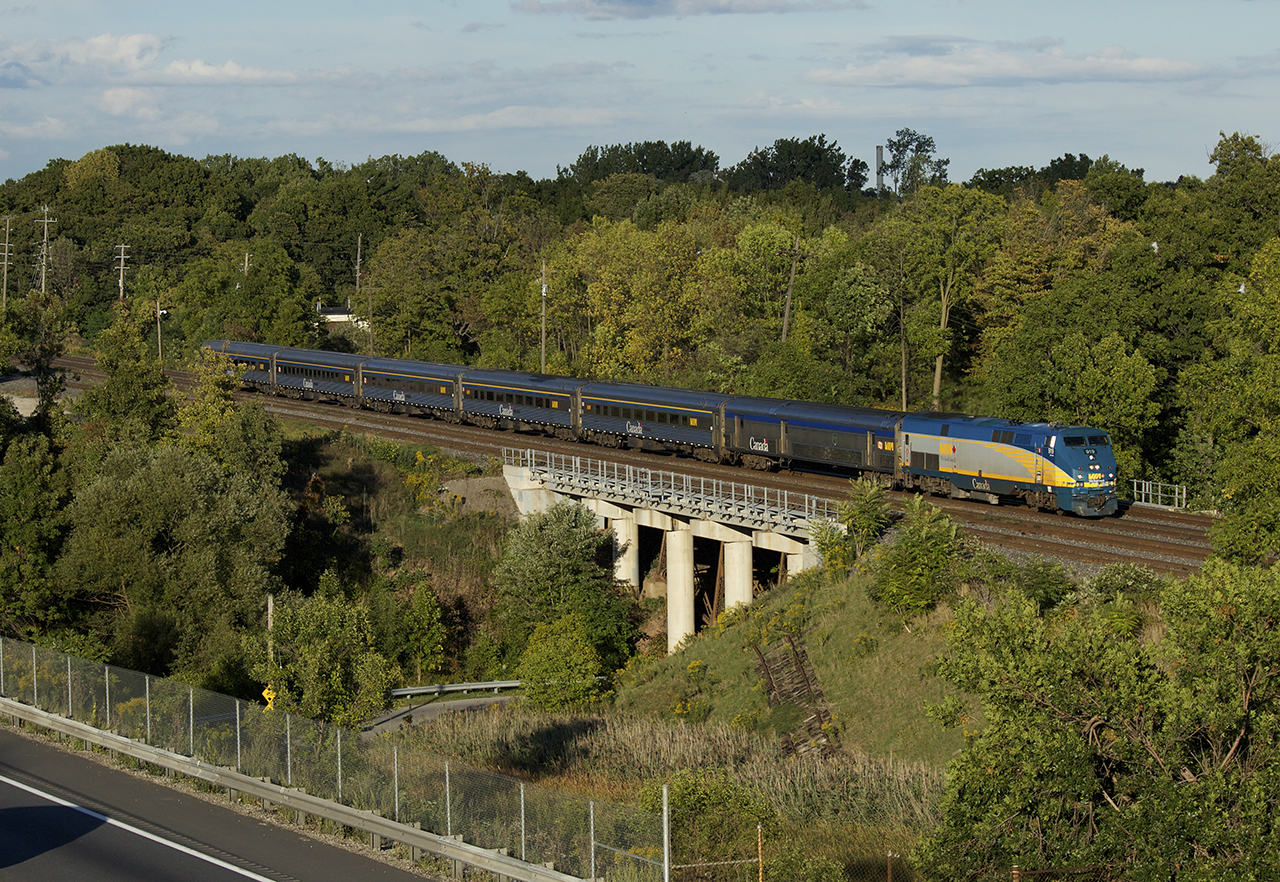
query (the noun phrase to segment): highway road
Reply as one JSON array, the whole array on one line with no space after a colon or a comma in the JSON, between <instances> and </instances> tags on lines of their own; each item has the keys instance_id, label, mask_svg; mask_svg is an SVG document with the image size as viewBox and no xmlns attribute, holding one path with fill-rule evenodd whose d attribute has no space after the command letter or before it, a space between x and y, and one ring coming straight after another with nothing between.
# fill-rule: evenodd
<instances>
[{"instance_id":1,"label":"highway road","mask_svg":"<svg viewBox=\"0 0 1280 882\"><path fill-rule=\"evenodd\" d=\"M0 879L39 882L68 879L77 882L165 882L181 880L299 882L421 882L425 877L212 802L0 727Z\"/></svg>"}]
</instances>

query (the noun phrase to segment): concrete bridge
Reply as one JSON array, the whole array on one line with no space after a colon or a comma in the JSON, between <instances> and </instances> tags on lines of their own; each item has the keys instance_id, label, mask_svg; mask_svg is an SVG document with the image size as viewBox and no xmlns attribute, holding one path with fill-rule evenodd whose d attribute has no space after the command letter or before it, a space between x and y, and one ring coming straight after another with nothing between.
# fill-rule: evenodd
<instances>
[{"instance_id":1,"label":"concrete bridge","mask_svg":"<svg viewBox=\"0 0 1280 882\"><path fill-rule=\"evenodd\" d=\"M758 553L773 553L779 574L791 575L820 562L809 536L813 520L836 517L836 502L801 494L590 459L504 448L504 476L521 515L544 511L561 501L579 502L595 513L602 527L612 526L619 540L614 569L618 579L641 589L641 529L661 530L666 554L666 584L668 651L696 631L695 540L719 543L724 608L752 602Z\"/></svg>"}]
</instances>

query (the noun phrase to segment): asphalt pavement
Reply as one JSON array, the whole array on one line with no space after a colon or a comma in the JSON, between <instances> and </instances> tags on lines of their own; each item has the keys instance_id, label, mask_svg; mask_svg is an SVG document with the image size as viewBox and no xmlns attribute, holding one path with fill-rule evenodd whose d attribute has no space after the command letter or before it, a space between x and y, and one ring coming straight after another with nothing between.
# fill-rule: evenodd
<instances>
[{"instance_id":1,"label":"asphalt pavement","mask_svg":"<svg viewBox=\"0 0 1280 882\"><path fill-rule=\"evenodd\" d=\"M422 882L423 876L307 835L294 828L259 819L43 741L0 726L0 879L44 881L68 879L84 882L253 879L274 882Z\"/></svg>"}]
</instances>

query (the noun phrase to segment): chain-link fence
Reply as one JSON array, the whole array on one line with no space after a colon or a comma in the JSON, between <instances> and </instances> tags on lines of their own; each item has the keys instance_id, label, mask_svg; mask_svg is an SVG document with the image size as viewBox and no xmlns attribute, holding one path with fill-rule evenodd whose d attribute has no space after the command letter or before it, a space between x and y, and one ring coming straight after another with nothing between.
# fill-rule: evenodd
<instances>
[{"instance_id":1,"label":"chain-link fence","mask_svg":"<svg viewBox=\"0 0 1280 882\"><path fill-rule=\"evenodd\" d=\"M0 638L0 695L155 747L331 800L485 848L495 850L581 878L656 882L664 877L663 818L632 807L589 800L489 772L337 727L173 681L85 660L23 642Z\"/></svg>"}]
</instances>

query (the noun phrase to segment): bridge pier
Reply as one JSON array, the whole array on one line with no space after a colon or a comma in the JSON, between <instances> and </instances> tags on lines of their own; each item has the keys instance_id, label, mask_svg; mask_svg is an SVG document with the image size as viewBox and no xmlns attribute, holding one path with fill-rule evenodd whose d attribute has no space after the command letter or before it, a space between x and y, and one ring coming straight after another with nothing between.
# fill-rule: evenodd
<instances>
[{"instance_id":1,"label":"bridge pier","mask_svg":"<svg viewBox=\"0 0 1280 882\"><path fill-rule=\"evenodd\" d=\"M687 523L678 523L666 534L667 570L667 619L668 653L672 652L682 639L696 632L695 605L694 534Z\"/></svg>"},{"instance_id":2,"label":"bridge pier","mask_svg":"<svg viewBox=\"0 0 1280 882\"><path fill-rule=\"evenodd\" d=\"M765 520L731 514L722 521L711 509L673 505L660 510L636 501L635 496L624 487L611 494L594 475L589 487L575 482L571 475L586 464L575 458L564 458L568 477L551 485L534 476L528 467L507 464L503 472L521 515L544 511L559 502L576 501L593 512L602 528L612 526L616 535L614 567L617 580L639 588L642 582L639 535L639 527L663 529L666 540L667 580L666 584L668 653L696 630L695 539L707 539L723 543L724 581L724 608L752 603L754 583L753 549L761 548L783 555L787 577L820 563L816 550L808 543L806 531L791 529L788 536ZM742 500L734 499L729 502L739 506Z\"/></svg>"}]
</instances>

